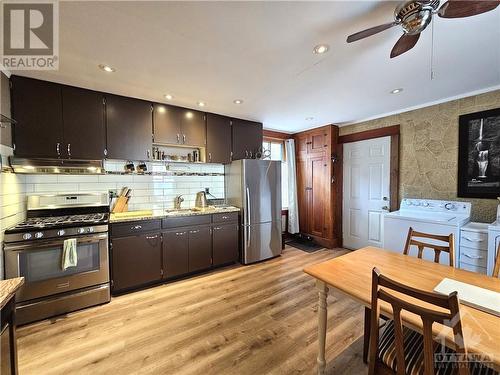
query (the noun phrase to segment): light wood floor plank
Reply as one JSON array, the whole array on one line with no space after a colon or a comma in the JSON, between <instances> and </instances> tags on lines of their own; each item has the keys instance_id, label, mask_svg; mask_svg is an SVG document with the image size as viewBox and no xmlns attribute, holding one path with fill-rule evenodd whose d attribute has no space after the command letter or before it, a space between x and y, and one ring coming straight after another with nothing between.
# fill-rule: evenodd
<instances>
[{"instance_id":1,"label":"light wood floor plank","mask_svg":"<svg viewBox=\"0 0 500 375\"><path fill-rule=\"evenodd\" d=\"M249 266L234 266L192 278L178 281L114 298L109 304L69 314L64 317L32 324L18 329L18 349L20 374L204 374L313 374L316 370L317 338L317 295L314 280L302 271L305 266L324 261L343 254L346 250L323 250L310 254L288 247L280 258ZM362 307L346 297L334 292L328 299L329 313L328 324L335 328L327 332L327 370L342 374L366 372L355 346L362 334Z\"/></svg>"}]
</instances>

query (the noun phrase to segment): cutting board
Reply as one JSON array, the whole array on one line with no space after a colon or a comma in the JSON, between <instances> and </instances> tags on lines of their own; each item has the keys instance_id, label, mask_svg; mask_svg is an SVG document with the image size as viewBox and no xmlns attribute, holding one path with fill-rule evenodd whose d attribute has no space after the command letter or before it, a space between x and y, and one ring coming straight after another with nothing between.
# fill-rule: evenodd
<instances>
[{"instance_id":1,"label":"cutting board","mask_svg":"<svg viewBox=\"0 0 500 375\"><path fill-rule=\"evenodd\" d=\"M118 212L114 212L111 214L111 218L113 219L128 218L133 218L138 217L136 218L147 217L152 216L153 214L152 210L139 210L141 211L136 211Z\"/></svg>"}]
</instances>

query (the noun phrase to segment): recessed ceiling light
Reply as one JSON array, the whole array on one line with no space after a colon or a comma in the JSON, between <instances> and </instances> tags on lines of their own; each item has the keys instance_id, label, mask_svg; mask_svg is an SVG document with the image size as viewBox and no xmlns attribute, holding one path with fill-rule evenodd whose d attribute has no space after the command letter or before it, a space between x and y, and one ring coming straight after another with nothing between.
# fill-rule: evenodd
<instances>
[{"instance_id":1,"label":"recessed ceiling light","mask_svg":"<svg viewBox=\"0 0 500 375\"><path fill-rule=\"evenodd\" d=\"M98 67L102 70L106 72L115 72L116 70L116 69L110 66L103 64L99 64Z\"/></svg>"},{"instance_id":2,"label":"recessed ceiling light","mask_svg":"<svg viewBox=\"0 0 500 375\"><path fill-rule=\"evenodd\" d=\"M393 90L389 93L393 94L397 94L402 92L403 90L403 88L397 88Z\"/></svg>"},{"instance_id":3,"label":"recessed ceiling light","mask_svg":"<svg viewBox=\"0 0 500 375\"><path fill-rule=\"evenodd\" d=\"M198 101L197 104L198 106L202 107L206 106L206 103L202 101Z\"/></svg>"},{"instance_id":4,"label":"recessed ceiling light","mask_svg":"<svg viewBox=\"0 0 500 375\"><path fill-rule=\"evenodd\" d=\"M311 121L315 118L311 117L306 117L305 120L307 121Z\"/></svg>"},{"instance_id":5,"label":"recessed ceiling light","mask_svg":"<svg viewBox=\"0 0 500 375\"><path fill-rule=\"evenodd\" d=\"M313 52L315 54L321 54L326 53L329 49L329 45L325 44L319 44L314 47Z\"/></svg>"},{"instance_id":6,"label":"recessed ceiling light","mask_svg":"<svg viewBox=\"0 0 500 375\"><path fill-rule=\"evenodd\" d=\"M164 98L168 100L172 100L173 98L173 96L169 94L165 94L167 95L164 95Z\"/></svg>"},{"instance_id":7,"label":"recessed ceiling light","mask_svg":"<svg viewBox=\"0 0 500 375\"><path fill-rule=\"evenodd\" d=\"M232 102L235 104L242 104L243 102L243 100L241 99L236 99Z\"/></svg>"}]
</instances>

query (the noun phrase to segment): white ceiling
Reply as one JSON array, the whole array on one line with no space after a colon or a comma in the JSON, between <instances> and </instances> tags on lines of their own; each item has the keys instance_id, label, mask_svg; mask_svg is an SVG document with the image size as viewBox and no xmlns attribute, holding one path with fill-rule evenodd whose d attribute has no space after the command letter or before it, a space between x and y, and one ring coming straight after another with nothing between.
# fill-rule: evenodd
<instances>
[{"instance_id":1,"label":"white ceiling","mask_svg":"<svg viewBox=\"0 0 500 375\"><path fill-rule=\"evenodd\" d=\"M19 72L24 75L161 102L165 93L174 94L173 104L194 108L199 100L207 101L207 111L262 121L266 128L292 132L329 123L348 123L499 86L500 82L500 9L470 18L450 20L434 17L434 79L430 80L431 26L424 31L417 46L408 53L391 60L388 54L402 31L397 27L356 43L348 44L344 41L348 34L379 24L391 21L396 2L367 1L329 2L102 2L60 2L60 71L34 72ZM324 55L312 55L313 46L320 43L330 44L330 52ZM105 73L96 67L103 62L117 68L114 74ZM401 94L395 95L389 93L393 88L405 88ZM243 105L233 105L233 99L244 99ZM306 121L305 117L314 117L314 121Z\"/></svg>"}]
</instances>

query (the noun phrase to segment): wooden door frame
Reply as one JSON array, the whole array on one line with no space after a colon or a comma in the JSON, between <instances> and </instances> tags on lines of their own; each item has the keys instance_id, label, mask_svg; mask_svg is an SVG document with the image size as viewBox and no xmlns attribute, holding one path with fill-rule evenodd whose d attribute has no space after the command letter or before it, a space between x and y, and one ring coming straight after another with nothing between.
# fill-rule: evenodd
<instances>
[{"instance_id":1,"label":"wooden door frame","mask_svg":"<svg viewBox=\"0 0 500 375\"><path fill-rule=\"evenodd\" d=\"M399 169L400 159L399 155L400 147L400 125L395 125L339 136L337 145L338 159L340 167L340 171L337 175L337 197L339 198L336 211L336 215L337 231L339 235L339 246L343 245L342 211L343 207L343 144L390 136L391 140L390 155L390 211L396 211L399 206Z\"/></svg>"}]
</instances>

